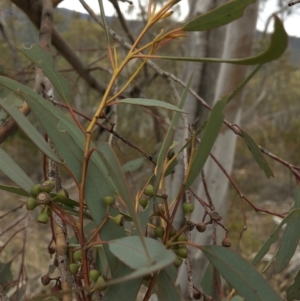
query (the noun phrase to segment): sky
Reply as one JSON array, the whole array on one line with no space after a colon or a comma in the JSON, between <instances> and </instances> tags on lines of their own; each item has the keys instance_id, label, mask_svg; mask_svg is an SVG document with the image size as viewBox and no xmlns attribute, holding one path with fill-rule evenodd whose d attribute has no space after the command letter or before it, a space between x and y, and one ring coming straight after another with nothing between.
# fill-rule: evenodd
<instances>
[{"instance_id":1,"label":"sky","mask_svg":"<svg viewBox=\"0 0 300 301\"><path fill-rule=\"evenodd\" d=\"M300 37L300 4L297 4L290 8L291 14L287 16L284 16L284 24L287 31L289 35L294 36ZM264 30L266 21L269 17L272 14L278 10L277 4L277 0L267 0L267 3L261 7L261 9L258 20L257 25L257 29ZM85 13L86 12L78 0L65 0L58 6L60 7ZM104 6L106 14L109 16L113 15L115 13L114 9L112 5L108 0L104 0ZM86 3L97 13L99 13L99 7L98 0L86 0ZM183 18L187 13L187 9L185 9L187 0L181 0L180 4L182 13L181 18ZM129 8L129 4L119 1L122 11L126 12ZM127 17L131 18L135 18L135 14L134 12L130 15L127 14ZM138 8L138 0L132 0L134 6L136 5ZM268 31L272 31L274 29L271 23L268 28ZM147 3L147 0L141 0L142 3ZM287 4L290 1L286 0ZM211 1L209 0L202 0L205 1Z\"/></svg>"}]
</instances>

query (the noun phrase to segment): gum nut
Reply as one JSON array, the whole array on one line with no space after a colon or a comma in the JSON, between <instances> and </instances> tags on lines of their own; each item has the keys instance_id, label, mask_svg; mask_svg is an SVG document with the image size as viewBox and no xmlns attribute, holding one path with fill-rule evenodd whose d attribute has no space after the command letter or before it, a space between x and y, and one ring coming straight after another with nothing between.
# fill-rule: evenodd
<instances>
[{"instance_id":1,"label":"gum nut","mask_svg":"<svg viewBox=\"0 0 300 301\"><path fill-rule=\"evenodd\" d=\"M26 206L27 210L34 210L38 205L38 203L36 199L31 197L29 197L27 201L27 202Z\"/></svg>"},{"instance_id":2,"label":"gum nut","mask_svg":"<svg viewBox=\"0 0 300 301\"><path fill-rule=\"evenodd\" d=\"M106 205L110 206L114 204L115 200L116 199L112 196L107 196L109 195L105 196L103 200Z\"/></svg>"},{"instance_id":3,"label":"gum nut","mask_svg":"<svg viewBox=\"0 0 300 301\"><path fill-rule=\"evenodd\" d=\"M116 224L119 226L123 226L125 221L125 219L123 215L121 214L116 215L113 219L113 220L115 223Z\"/></svg>"},{"instance_id":4,"label":"gum nut","mask_svg":"<svg viewBox=\"0 0 300 301\"><path fill-rule=\"evenodd\" d=\"M176 238L176 241L187 241L187 240L186 236L182 233Z\"/></svg>"},{"instance_id":5,"label":"gum nut","mask_svg":"<svg viewBox=\"0 0 300 301\"><path fill-rule=\"evenodd\" d=\"M38 216L37 221L40 223L47 224L49 221L49 217L47 213L45 212L41 212Z\"/></svg>"},{"instance_id":6,"label":"gum nut","mask_svg":"<svg viewBox=\"0 0 300 301\"><path fill-rule=\"evenodd\" d=\"M147 207L149 199L146 197L142 197L139 199L139 203L141 206L142 207L145 209Z\"/></svg>"},{"instance_id":7,"label":"gum nut","mask_svg":"<svg viewBox=\"0 0 300 301\"><path fill-rule=\"evenodd\" d=\"M97 289L100 291L104 291L107 287L105 279L104 280L103 276L99 276L96 283Z\"/></svg>"},{"instance_id":8,"label":"gum nut","mask_svg":"<svg viewBox=\"0 0 300 301\"><path fill-rule=\"evenodd\" d=\"M67 191L68 190L62 189L61 189L57 192L57 196L56 196L58 201L60 202L64 202L68 200L69 199L69 195Z\"/></svg>"},{"instance_id":9,"label":"gum nut","mask_svg":"<svg viewBox=\"0 0 300 301\"><path fill-rule=\"evenodd\" d=\"M75 273L76 275L79 269L79 265L75 263L71 263L69 267L70 267L70 270L71 274L75 275Z\"/></svg>"},{"instance_id":10,"label":"gum nut","mask_svg":"<svg viewBox=\"0 0 300 301\"><path fill-rule=\"evenodd\" d=\"M39 184L37 184L33 186L31 190L31 194L35 196L37 196L41 191L41 186L43 185Z\"/></svg>"},{"instance_id":11,"label":"gum nut","mask_svg":"<svg viewBox=\"0 0 300 301\"><path fill-rule=\"evenodd\" d=\"M183 259L179 256L178 255L173 263L175 266L176 267L182 266L181 265L183 261Z\"/></svg>"},{"instance_id":12,"label":"gum nut","mask_svg":"<svg viewBox=\"0 0 300 301\"><path fill-rule=\"evenodd\" d=\"M206 224L203 222L201 222L197 224L196 227L197 231L200 232L205 232L206 228Z\"/></svg>"},{"instance_id":13,"label":"gum nut","mask_svg":"<svg viewBox=\"0 0 300 301\"><path fill-rule=\"evenodd\" d=\"M194 208L194 204L185 202L185 203L182 204L183 211L187 214L189 214L193 212Z\"/></svg>"},{"instance_id":14,"label":"gum nut","mask_svg":"<svg viewBox=\"0 0 300 301\"><path fill-rule=\"evenodd\" d=\"M41 205L45 205L49 204L49 203L51 199L48 193L46 192L41 192L37 195L36 199L38 204Z\"/></svg>"},{"instance_id":15,"label":"gum nut","mask_svg":"<svg viewBox=\"0 0 300 301\"><path fill-rule=\"evenodd\" d=\"M75 261L81 261L82 257L82 253L81 250L78 250L74 252L73 256Z\"/></svg>"},{"instance_id":16,"label":"gum nut","mask_svg":"<svg viewBox=\"0 0 300 301\"><path fill-rule=\"evenodd\" d=\"M154 187L150 184L148 185L147 186L144 191L144 194L151 197L152 195L153 197L154 191Z\"/></svg>"},{"instance_id":17,"label":"gum nut","mask_svg":"<svg viewBox=\"0 0 300 301\"><path fill-rule=\"evenodd\" d=\"M99 277L101 274L98 270L94 269L92 269L91 271L90 269L89 276L91 280L91 281L96 282Z\"/></svg>"},{"instance_id":18,"label":"gum nut","mask_svg":"<svg viewBox=\"0 0 300 301\"><path fill-rule=\"evenodd\" d=\"M165 228L161 226L157 226L154 230L154 233L156 237L158 237L162 238L164 236L165 232Z\"/></svg>"}]
</instances>

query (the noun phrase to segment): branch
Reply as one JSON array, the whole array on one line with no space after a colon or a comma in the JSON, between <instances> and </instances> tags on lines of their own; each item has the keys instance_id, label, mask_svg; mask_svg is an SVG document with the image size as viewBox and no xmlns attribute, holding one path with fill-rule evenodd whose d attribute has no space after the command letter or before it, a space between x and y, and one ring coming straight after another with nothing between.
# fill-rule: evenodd
<instances>
[{"instance_id":1,"label":"branch","mask_svg":"<svg viewBox=\"0 0 300 301\"><path fill-rule=\"evenodd\" d=\"M111 2L115 9L118 15L119 20L123 29L131 43L134 44L135 40L135 39L130 31L130 30L121 10L117 0L108 0ZM131 5L133 4L131 3L130 3Z\"/></svg>"}]
</instances>

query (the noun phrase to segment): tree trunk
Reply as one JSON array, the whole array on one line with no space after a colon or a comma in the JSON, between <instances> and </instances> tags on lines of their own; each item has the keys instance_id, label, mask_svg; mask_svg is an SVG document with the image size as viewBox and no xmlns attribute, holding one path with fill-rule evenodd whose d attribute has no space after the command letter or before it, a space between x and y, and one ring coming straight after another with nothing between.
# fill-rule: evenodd
<instances>
[{"instance_id":1,"label":"tree trunk","mask_svg":"<svg viewBox=\"0 0 300 301\"><path fill-rule=\"evenodd\" d=\"M219 70L214 64L209 65L201 65L196 81L197 81L199 86L198 94L208 102L213 98L215 103L221 96L230 94L246 77L248 68L245 66L238 66L226 64L222 64ZM255 3L247 8L244 13L243 17L228 25L226 29L224 46L223 48L222 57L227 58L236 58L249 56L251 53L256 24L258 3ZM227 203L228 180L213 161L210 159L205 163L204 172L209 192L216 211L223 216L223 222L226 215ZM212 152L228 173L231 173L233 163L236 140L236 135L226 128L224 126L215 144ZM207 264L207 260L199 250L191 249L191 265L193 269L193 280L196 287L200 284L202 278ZM219 42L223 40L218 36L200 34L198 41L194 34L189 46L192 52L200 45L204 45L210 40L207 49L212 49L213 56L218 56ZM235 97L227 107L225 111L225 118L233 123L239 123L240 121L244 91ZM206 232L200 233L194 230L192 233L192 241L200 245L212 244L213 226L208 226ZM203 122L203 114L201 110L195 108L191 98L188 97L185 110L190 113L189 122L200 116ZM186 267L183 265L179 272L178 281L185 296L187 295L187 278ZM203 207L197 202L195 202L195 209L192 215L192 221L196 223L201 221L203 214ZM205 196L205 192L199 176L193 187L198 196L207 201ZM219 234L217 230L217 244L224 238L224 231L222 228ZM176 174L174 179L178 182L182 181L182 174ZM177 217L177 223L182 220L182 216ZM193 81L193 88L197 87L197 82ZM199 5L204 5L203 1L198 1ZM175 182L174 189L179 186ZM219 36L223 33L218 32ZM215 76L218 71L218 77Z\"/></svg>"}]
</instances>

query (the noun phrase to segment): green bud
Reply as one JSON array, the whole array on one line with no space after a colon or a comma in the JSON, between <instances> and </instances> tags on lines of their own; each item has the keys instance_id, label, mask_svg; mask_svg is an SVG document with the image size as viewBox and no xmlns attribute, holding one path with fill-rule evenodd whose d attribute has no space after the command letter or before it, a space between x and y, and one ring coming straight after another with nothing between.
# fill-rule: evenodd
<instances>
[{"instance_id":1,"label":"green bud","mask_svg":"<svg viewBox=\"0 0 300 301\"><path fill-rule=\"evenodd\" d=\"M31 197L29 197L27 201L27 202L26 206L27 210L34 210L38 205L38 203L36 199Z\"/></svg>"},{"instance_id":2,"label":"green bud","mask_svg":"<svg viewBox=\"0 0 300 301\"><path fill-rule=\"evenodd\" d=\"M176 239L177 242L183 241L187 241L187 238L186 237L182 232Z\"/></svg>"},{"instance_id":3,"label":"green bud","mask_svg":"<svg viewBox=\"0 0 300 301\"><path fill-rule=\"evenodd\" d=\"M61 189L57 192L57 196L56 197L58 202L62 202L62 203L68 200L69 199L69 195L67 191L65 189Z\"/></svg>"},{"instance_id":4,"label":"green bud","mask_svg":"<svg viewBox=\"0 0 300 301\"><path fill-rule=\"evenodd\" d=\"M105 279L104 280L103 276L99 276L96 283L96 286L99 291L104 291L107 287Z\"/></svg>"},{"instance_id":5,"label":"green bud","mask_svg":"<svg viewBox=\"0 0 300 301\"><path fill-rule=\"evenodd\" d=\"M156 237L162 238L164 236L165 232L165 228L161 226L157 226L154 230L154 235L155 233Z\"/></svg>"},{"instance_id":6,"label":"green bud","mask_svg":"<svg viewBox=\"0 0 300 301\"><path fill-rule=\"evenodd\" d=\"M41 186L43 185L39 184L37 184L33 186L31 190L31 194L35 196L37 196L41 191Z\"/></svg>"},{"instance_id":7,"label":"green bud","mask_svg":"<svg viewBox=\"0 0 300 301\"><path fill-rule=\"evenodd\" d=\"M44 209L46 213L50 218L52 214L52 211L50 207L48 206L47 205Z\"/></svg>"},{"instance_id":8,"label":"green bud","mask_svg":"<svg viewBox=\"0 0 300 301\"><path fill-rule=\"evenodd\" d=\"M75 261L81 261L82 257L82 253L81 250L78 250L74 252L73 256Z\"/></svg>"},{"instance_id":9,"label":"green bud","mask_svg":"<svg viewBox=\"0 0 300 301\"><path fill-rule=\"evenodd\" d=\"M80 265L79 265L75 263L71 263L69 267L70 267L70 270L71 274L76 275L79 269Z\"/></svg>"},{"instance_id":10,"label":"green bud","mask_svg":"<svg viewBox=\"0 0 300 301\"><path fill-rule=\"evenodd\" d=\"M49 217L47 213L43 211L38 215L37 221L40 223L47 224L49 221Z\"/></svg>"},{"instance_id":11,"label":"green bud","mask_svg":"<svg viewBox=\"0 0 300 301\"><path fill-rule=\"evenodd\" d=\"M139 199L139 203L141 206L142 207L145 209L147 207L149 199L147 197L143 197L143 196Z\"/></svg>"},{"instance_id":12,"label":"green bud","mask_svg":"<svg viewBox=\"0 0 300 301\"><path fill-rule=\"evenodd\" d=\"M109 195L105 196L103 200L106 205L109 206L113 205L115 201L115 198L112 196L107 196Z\"/></svg>"},{"instance_id":13,"label":"green bud","mask_svg":"<svg viewBox=\"0 0 300 301\"><path fill-rule=\"evenodd\" d=\"M55 186L55 182L51 180L46 180L48 181L44 181L41 185L41 191L44 192L50 193L54 188Z\"/></svg>"},{"instance_id":14,"label":"green bud","mask_svg":"<svg viewBox=\"0 0 300 301\"><path fill-rule=\"evenodd\" d=\"M150 184L148 185L147 186L144 191L144 194L150 197L153 196L154 192L154 187Z\"/></svg>"},{"instance_id":15,"label":"green bud","mask_svg":"<svg viewBox=\"0 0 300 301\"><path fill-rule=\"evenodd\" d=\"M175 266L176 267L182 266L181 265L183 261L183 259L179 256L178 255L173 263Z\"/></svg>"},{"instance_id":16,"label":"green bud","mask_svg":"<svg viewBox=\"0 0 300 301\"><path fill-rule=\"evenodd\" d=\"M113 219L113 220L115 223L116 224L119 226L123 226L125 221L125 219L123 215L121 214L116 215Z\"/></svg>"},{"instance_id":17,"label":"green bud","mask_svg":"<svg viewBox=\"0 0 300 301\"><path fill-rule=\"evenodd\" d=\"M182 204L183 211L187 214L189 214L193 212L194 210L194 204L185 202L185 203Z\"/></svg>"},{"instance_id":18,"label":"green bud","mask_svg":"<svg viewBox=\"0 0 300 301\"><path fill-rule=\"evenodd\" d=\"M188 254L188 251L186 247L181 247L177 249L176 248L175 253L182 258L187 258Z\"/></svg>"},{"instance_id":19,"label":"green bud","mask_svg":"<svg viewBox=\"0 0 300 301\"><path fill-rule=\"evenodd\" d=\"M89 276L91 280L91 281L96 282L101 274L98 270L94 269L92 269L91 271L90 269Z\"/></svg>"}]
</instances>

